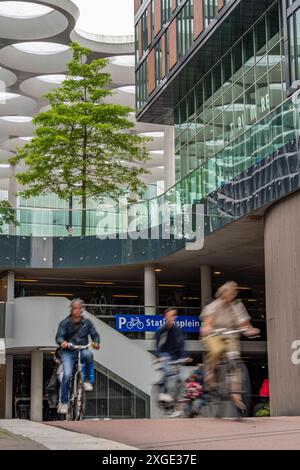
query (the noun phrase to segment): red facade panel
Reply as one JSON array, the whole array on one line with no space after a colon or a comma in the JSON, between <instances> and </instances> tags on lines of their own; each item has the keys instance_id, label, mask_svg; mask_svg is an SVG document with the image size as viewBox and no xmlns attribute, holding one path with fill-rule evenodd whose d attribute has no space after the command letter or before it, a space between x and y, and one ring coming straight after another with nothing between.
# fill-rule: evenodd
<instances>
[{"instance_id":1,"label":"red facade panel","mask_svg":"<svg viewBox=\"0 0 300 470\"><path fill-rule=\"evenodd\" d=\"M134 0L134 14L136 14L140 7L142 3L142 0Z\"/></svg>"},{"instance_id":2,"label":"red facade panel","mask_svg":"<svg viewBox=\"0 0 300 470\"><path fill-rule=\"evenodd\" d=\"M172 22L169 27L169 54L170 60L169 58L170 64L170 70L176 65L177 61L177 26L176 17Z\"/></svg>"},{"instance_id":3,"label":"red facade panel","mask_svg":"<svg viewBox=\"0 0 300 470\"><path fill-rule=\"evenodd\" d=\"M166 75L166 47L165 38L165 34L163 34L161 40L161 52L162 50L161 59L161 78L164 79Z\"/></svg>"},{"instance_id":4,"label":"red facade panel","mask_svg":"<svg viewBox=\"0 0 300 470\"><path fill-rule=\"evenodd\" d=\"M148 33L148 47L151 43L152 39L152 26L151 9L151 4L150 4L147 9L147 13Z\"/></svg>"},{"instance_id":5,"label":"red facade panel","mask_svg":"<svg viewBox=\"0 0 300 470\"><path fill-rule=\"evenodd\" d=\"M150 95L155 89L155 53L154 49L152 49L149 54L148 63L148 94Z\"/></svg>"},{"instance_id":6,"label":"red facade panel","mask_svg":"<svg viewBox=\"0 0 300 470\"><path fill-rule=\"evenodd\" d=\"M197 39L199 35L203 32L204 27L203 10L203 0L195 0L194 3L194 39Z\"/></svg>"},{"instance_id":7,"label":"red facade panel","mask_svg":"<svg viewBox=\"0 0 300 470\"><path fill-rule=\"evenodd\" d=\"M225 0L218 0L218 11L220 11L223 7L225 4Z\"/></svg>"},{"instance_id":8,"label":"red facade panel","mask_svg":"<svg viewBox=\"0 0 300 470\"><path fill-rule=\"evenodd\" d=\"M161 6L161 0L153 0L154 2L154 36L156 36L160 31L162 27L162 23Z\"/></svg>"},{"instance_id":9,"label":"red facade panel","mask_svg":"<svg viewBox=\"0 0 300 470\"><path fill-rule=\"evenodd\" d=\"M138 38L139 54L139 58L140 60L143 54L142 45L142 23L141 18L138 23Z\"/></svg>"}]
</instances>

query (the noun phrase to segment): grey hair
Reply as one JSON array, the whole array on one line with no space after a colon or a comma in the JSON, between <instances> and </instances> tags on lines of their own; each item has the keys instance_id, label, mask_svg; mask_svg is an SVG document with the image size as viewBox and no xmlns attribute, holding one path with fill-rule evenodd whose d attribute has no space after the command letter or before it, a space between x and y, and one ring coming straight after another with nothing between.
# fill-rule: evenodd
<instances>
[{"instance_id":1,"label":"grey hair","mask_svg":"<svg viewBox=\"0 0 300 470\"><path fill-rule=\"evenodd\" d=\"M216 298L220 298L226 292L231 289L238 290L238 284L234 281L230 281L228 282L227 282L218 289L216 294Z\"/></svg>"},{"instance_id":2,"label":"grey hair","mask_svg":"<svg viewBox=\"0 0 300 470\"><path fill-rule=\"evenodd\" d=\"M73 306L78 303L80 303L82 308L85 304L85 302L80 298L74 298L70 303L69 309L70 307L70 312L72 312Z\"/></svg>"}]
</instances>

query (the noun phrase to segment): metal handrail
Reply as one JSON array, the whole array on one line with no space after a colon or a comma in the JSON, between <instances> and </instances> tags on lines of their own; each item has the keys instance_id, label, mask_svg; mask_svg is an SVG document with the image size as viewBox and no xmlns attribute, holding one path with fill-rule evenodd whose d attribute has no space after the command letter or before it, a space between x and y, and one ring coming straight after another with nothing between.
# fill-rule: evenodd
<instances>
[{"instance_id":1,"label":"metal handrail","mask_svg":"<svg viewBox=\"0 0 300 470\"><path fill-rule=\"evenodd\" d=\"M110 304L84 304L84 307L106 307L125 308L123 307L130 308L144 308L142 309L150 308L161 309L174 308L175 310L184 309L194 309L198 308L198 307L194 307L176 306L170 305L166 306L152 305L130 305L126 304L122 305ZM201 309L200 305L199 309Z\"/></svg>"}]
</instances>

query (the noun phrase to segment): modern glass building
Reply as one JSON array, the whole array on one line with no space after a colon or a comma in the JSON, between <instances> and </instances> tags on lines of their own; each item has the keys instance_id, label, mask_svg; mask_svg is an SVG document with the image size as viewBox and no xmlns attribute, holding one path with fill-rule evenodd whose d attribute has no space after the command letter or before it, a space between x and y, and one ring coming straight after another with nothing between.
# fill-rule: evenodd
<instances>
[{"instance_id":1,"label":"modern glass building","mask_svg":"<svg viewBox=\"0 0 300 470\"><path fill-rule=\"evenodd\" d=\"M103 347L95 353L95 388L88 398L87 415L100 418L148 418L157 416L152 387L155 377L152 354L155 350L153 334L146 330L121 330L117 315L133 317L140 327L143 315L159 315L170 305L177 307L180 316L198 317L202 308L226 280L236 280L240 286L240 295L254 323L262 332L259 341L242 340L242 354L251 375L253 407L269 364L272 415L300 414L297 346L300 335L299 305L300 157L299 41L300 1L291 2L270 0L135 0L135 38L85 34L75 29L79 13L72 0L66 0L59 10L55 0L46 0L48 10L35 10L34 18L16 18L9 9L15 2L0 2L0 34L4 39L0 51L0 79L6 80L8 98L0 118L0 197L8 200L16 210L18 225L3 225L0 237L0 337L6 340L6 365L0 368L0 416L13 417L50 418L44 388L52 370L57 324L67 315L70 298L84 298L87 314L100 332ZM145 181L148 187L142 199L133 204L90 200L85 218L78 200L62 201L51 194L26 200L16 196L15 168L9 166L9 158L35 133L30 119L46 103L38 97L61 82L68 58L70 35L100 57L114 57L109 69L114 90L110 102L136 106L136 115L130 114L136 133L153 137L148 148L150 160L144 165L152 173ZM196 331L185 333L186 349L196 364L202 361L203 348ZM194 228L186 208L194 215L200 203L203 245L191 248ZM29 12L33 4L23 3ZM162 209L166 209L167 223Z\"/></svg>"},{"instance_id":2,"label":"modern glass building","mask_svg":"<svg viewBox=\"0 0 300 470\"><path fill-rule=\"evenodd\" d=\"M299 82L300 1L279 0L187 0L167 2L148 0L135 2L136 48L137 119L142 122L157 123L175 126L174 146L175 186L164 194L165 199L175 194L190 205L200 201L205 205L206 224L204 249L198 253L199 265L205 260L209 265L218 251L220 257L226 257L229 277L238 251L241 257L240 270L250 271L246 261L260 249L260 272L264 278L262 287L266 300L266 316L269 369L271 384L271 410L273 414L300 414L297 392L300 384L297 365L292 356L300 333L299 298L299 277L300 247L298 234L300 227L300 163L299 140L300 133ZM212 257L205 256L208 250Z\"/></svg>"}]
</instances>

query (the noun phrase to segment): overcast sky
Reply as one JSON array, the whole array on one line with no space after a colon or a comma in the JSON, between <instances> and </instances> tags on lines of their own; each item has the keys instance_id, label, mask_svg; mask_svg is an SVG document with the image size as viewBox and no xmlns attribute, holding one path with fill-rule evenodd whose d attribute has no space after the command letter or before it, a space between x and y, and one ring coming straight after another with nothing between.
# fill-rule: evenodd
<instances>
[{"instance_id":1,"label":"overcast sky","mask_svg":"<svg viewBox=\"0 0 300 470\"><path fill-rule=\"evenodd\" d=\"M134 23L133 0L73 0L79 7L81 11L81 15L77 24L78 29L102 35L108 35L117 36L134 34Z\"/></svg>"}]
</instances>

